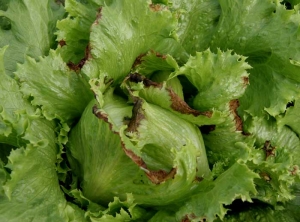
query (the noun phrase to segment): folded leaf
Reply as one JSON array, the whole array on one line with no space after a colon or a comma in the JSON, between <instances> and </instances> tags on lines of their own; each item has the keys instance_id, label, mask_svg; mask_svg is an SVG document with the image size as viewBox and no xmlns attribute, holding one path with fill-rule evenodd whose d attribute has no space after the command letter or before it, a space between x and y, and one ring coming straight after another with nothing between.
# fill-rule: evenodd
<instances>
[{"instance_id":1,"label":"folded leaf","mask_svg":"<svg viewBox=\"0 0 300 222\"><path fill-rule=\"evenodd\" d=\"M43 114L49 119L57 118L65 122L69 122L79 117L87 105L93 97L93 96L85 79L80 74L69 69L58 53L51 50L49 56L40 59L38 63L34 60L30 58L27 58L25 64L19 66L16 74L21 84L21 90L27 97L31 96L33 97L32 104L36 106L42 106Z\"/></svg>"},{"instance_id":2,"label":"folded leaf","mask_svg":"<svg viewBox=\"0 0 300 222\"><path fill-rule=\"evenodd\" d=\"M0 9L0 48L6 45L10 45L4 58L5 64L5 69L8 75L12 76L17 67L16 66L17 63L23 63L26 55L31 57L37 59L41 56L48 54L50 48L54 46L56 47L54 40L55 39L54 35L56 22L63 17L64 11L62 7L52 0L41 1L37 0L23 0L21 1L13 0L8 2L5 9Z\"/></svg>"},{"instance_id":3,"label":"folded leaf","mask_svg":"<svg viewBox=\"0 0 300 222\"><path fill-rule=\"evenodd\" d=\"M162 42L174 39L174 31L176 27L176 20L166 8L162 7L153 7L156 5L140 0L133 2L125 0L126 1L114 1L111 5L103 7L100 15L91 27L90 44L91 49L89 59L83 69L85 74L91 78L99 77L99 74L106 75L115 81L115 84L120 83L123 79L130 71L136 59L142 54L146 53L151 49L156 50ZM169 42L165 42L162 46L168 46Z\"/></svg>"}]
</instances>

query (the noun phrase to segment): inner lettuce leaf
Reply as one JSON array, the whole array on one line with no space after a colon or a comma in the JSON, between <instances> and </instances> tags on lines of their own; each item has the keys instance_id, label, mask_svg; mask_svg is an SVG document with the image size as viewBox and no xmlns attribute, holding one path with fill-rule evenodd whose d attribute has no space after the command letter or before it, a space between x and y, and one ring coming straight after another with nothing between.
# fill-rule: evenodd
<instances>
[{"instance_id":1,"label":"inner lettuce leaf","mask_svg":"<svg viewBox=\"0 0 300 222\"><path fill-rule=\"evenodd\" d=\"M180 200L186 196L194 186L198 167L199 174L205 176L208 172L207 162L203 148L204 146L199 138L200 134L190 123L179 120L182 126L186 126L182 133L191 139L186 140L180 132L172 131L180 137L177 140L172 142L174 138L166 129L170 129L174 123L171 118L178 118L174 116L166 116L165 119L170 123L163 127L159 125L159 122L154 123L154 117L146 115L145 123L149 122L158 128L148 128L147 133L142 128L139 133L142 137L148 133L155 133L160 129L161 135L165 135L164 140L153 141L147 145L147 141L140 137L140 143L146 144L138 144L138 139L130 138L131 130L125 130L128 126L120 122L119 116L130 118L133 109L132 115L137 116L138 107L129 106L119 98L110 95L110 90L107 95L104 96L104 103L101 109L94 107L94 112L96 116L92 114L92 108L95 104L95 100L91 103L84 116L82 117L80 125L76 126L71 133L70 141L68 146L71 152L71 158L75 157L74 165L78 162L81 169L77 170L80 177L84 177L82 185L83 193L86 197L94 201L109 200L116 196L124 199L127 192L132 193L136 203L157 206L170 204ZM86 132L84 126L88 127L92 124L96 124L95 128L102 129L103 140L97 131L82 134L81 138L78 138L78 132ZM167 111L158 112L156 107L148 105L144 102L144 109L150 114L162 114ZM99 169L90 167L90 163L96 161ZM161 159L162 155L155 155L159 153L167 153L170 157L164 155L165 159ZM134 125L137 119L133 119L130 125ZM110 155L113 149L116 155ZM165 140L166 147L161 144ZM118 119L113 118L118 115ZM111 164L111 168L106 166ZM99 190L94 188L99 186ZM115 140L116 144L111 143ZM118 173L122 170L122 174Z\"/></svg>"},{"instance_id":2,"label":"inner lettuce leaf","mask_svg":"<svg viewBox=\"0 0 300 222\"><path fill-rule=\"evenodd\" d=\"M23 63L26 55L27 55L37 60L41 56L49 54L49 49L56 47L55 38L54 33L56 29L56 21L63 18L64 14L64 8L59 4L52 0L41 1L37 0L24 0L20 1L16 0L7 1L8 4L0 3L7 6L0 9L0 48L6 45L10 45L4 57L5 70L8 75L13 76L13 72L16 71L16 63Z\"/></svg>"}]
</instances>

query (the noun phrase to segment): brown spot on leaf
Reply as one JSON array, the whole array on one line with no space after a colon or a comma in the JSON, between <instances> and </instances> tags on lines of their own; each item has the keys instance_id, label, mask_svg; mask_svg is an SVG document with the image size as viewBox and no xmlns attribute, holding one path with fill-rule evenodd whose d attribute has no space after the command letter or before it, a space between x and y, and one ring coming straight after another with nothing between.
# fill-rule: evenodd
<instances>
[{"instance_id":1,"label":"brown spot on leaf","mask_svg":"<svg viewBox=\"0 0 300 222\"><path fill-rule=\"evenodd\" d=\"M137 73L131 73L129 76L128 80L132 82L139 83L139 82L143 82L144 86L147 87L153 86L156 87L161 88L162 86L162 84L155 82Z\"/></svg>"},{"instance_id":2,"label":"brown spot on leaf","mask_svg":"<svg viewBox=\"0 0 300 222\"><path fill-rule=\"evenodd\" d=\"M142 106L143 104L143 100L139 98L135 97L134 100L134 104L132 112L132 117L128 125L127 131L130 132L136 132L139 125L141 121L141 120L145 119L145 118Z\"/></svg>"},{"instance_id":3,"label":"brown spot on leaf","mask_svg":"<svg viewBox=\"0 0 300 222\"><path fill-rule=\"evenodd\" d=\"M57 43L62 47L66 45L66 41L62 39L63 40L61 40Z\"/></svg>"},{"instance_id":4,"label":"brown spot on leaf","mask_svg":"<svg viewBox=\"0 0 300 222\"><path fill-rule=\"evenodd\" d=\"M265 180L266 182L270 182L271 181L271 177L269 176L270 175L265 172L261 172L260 174L261 178Z\"/></svg>"},{"instance_id":5,"label":"brown spot on leaf","mask_svg":"<svg viewBox=\"0 0 300 222\"><path fill-rule=\"evenodd\" d=\"M152 11L160 11L164 8L159 4L150 4L149 6Z\"/></svg>"},{"instance_id":6,"label":"brown spot on leaf","mask_svg":"<svg viewBox=\"0 0 300 222\"><path fill-rule=\"evenodd\" d=\"M234 117L236 129L238 131L243 131L243 123L237 112L237 108L239 107L239 100L237 99L233 100L232 99L229 103L229 106L230 110Z\"/></svg>"},{"instance_id":7,"label":"brown spot on leaf","mask_svg":"<svg viewBox=\"0 0 300 222\"><path fill-rule=\"evenodd\" d=\"M151 182L155 184L159 184L169 179L174 178L175 175L177 170L174 167L170 172L162 171L164 170L152 171L148 170L146 164L141 157L137 156L133 151L126 149L125 145L122 141L122 147L126 155L136 164L145 171L146 175Z\"/></svg>"},{"instance_id":8,"label":"brown spot on leaf","mask_svg":"<svg viewBox=\"0 0 300 222\"><path fill-rule=\"evenodd\" d=\"M270 141L268 140L266 141L265 141L263 149L265 151L266 155L266 159L270 156L275 156L275 149L277 149L273 146L272 146Z\"/></svg>"},{"instance_id":9,"label":"brown spot on leaf","mask_svg":"<svg viewBox=\"0 0 300 222\"><path fill-rule=\"evenodd\" d=\"M249 77L248 76L244 76L243 78L243 82L245 86L249 85Z\"/></svg>"},{"instance_id":10,"label":"brown spot on leaf","mask_svg":"<svg viewBox=\"0 0 300 222\"><path fill-rule=\"evenodd\" d=\"M94 105L92 111L95 116L100 119L105 120L103 121L108 122L108 115L100 112L99 113L97 105Z\"/></svg>"},{"instance_id":11,"label":"brown spot on leaf","mask_svg":"<svg viewBox=\"0 0 300 222\"><path fill-rule=\"evenodd\" d=\"M99 24L99 20L101 19L102 15L102 7L98 8L95 21L94 23L95 25Z\"/></svg>"},{"instance_id":12,"label":"brown spot on leaf","mask_svg":"<svg viewBox=\"0 0 300 222\"><path fill-rule=\"evenodd\" d=\"M145 168L143 169L147 169L146 163L142 160L142 158L136 155L133 151L126 149L125 145L122 141L121 144L122 142L122 147L126 155L135 163L140 167Z\"/></svg>"},{"instance_id":13,"label":"brown spot on leaf","mask_svg":"<svg viewBox=\"0 0 300 222\"><path fill-rule=\"evenodd\" d=\"M168 179L174 178L175 175L177 170L178 169L174 168L169 172L163 171L164 170L152 171L146 172L147 177L151 180L151 182L155 184L159 184L167 180Z\"/></svg>"},{"instance_id":14,"label":"brown spot on leaf","mask_svg":"<svg viewBox=\"0 0 300 222\"><path fill-rule=\"evenodd\" d=\"M112 132L119 135L119 133L115 131L111 130L113 129L113 126L111 122L109 122L108 117L108 115L107 114L102 112L98 109L97 105L94 105L92 109L93 114L97 117L97 118L102 120L109 124L109 127Z\"/></svg>"},{"instance_id":15,"label":"brown spot on leaf","mask_svg":"<svg viewBox=\"0 0 300 222\"><path fill-rule=\"evenodd\" d=\"M156 57L163 58L161 59L165 59L168 57L165 55L161 54L158 52L151 51L153 52L151 53L155 53Z\"/></svg>"},{"instance_id":16,"label":"brown spot on leaf","mask_svg":"<svg viewBox=\"0 0 300 222\"><path fill-rule=\"evenodd\" d=\"M204 178L202 177L196 176L194 180L195 182L199 182L203 181Z\"/></svg>"},{"instance_id":17,"label":"brown spot on leaf","mask_svg":"<svg viewBox=\"0 0 300 222\"><path fill-rule=\"evenodd\" d=\"M140 64L142 63L143 59L142 58L147 54L144 53L142 54L140 54L135 60L132 66L132 68L134 68Z\"/></svg>"},{"instance_id":18,"label":"brown spot on leaf","mask_svg":"<svg viewBox=\"0 0 300 222\"><path fill-rule=\"evenodd\" d=\"M192 220L197 218L197 216L193 213L186 215L182 218L181 222L190 222ZM203 218L198 222L205 222L206 220L207 219Z\"/></svg>"},{"instance_id":19,"label":"brown spot on leaf","mask_svg":"<svg viewBox=\"0 0 300 222\"><path fill-rule=\"evenodd\" d=\"M65 4L65 0L55 0L56 4L60 5L60 4L64 6Z\"/></svg>"},{"instance_id":20,"label":"brown spot on leaf","mask_svg":"<svg viewBox=\"0 0 300 222\"><path fill-rule=\"evenodd\" d=\"M70 69L75 71L76 72L80 71L81 69L84 65L86 61L92 57L91 54L91 49L89 44L88 44L85 50L85 54L84 58L80 60L78 64L74 64L73 62L68 62L67 65Z\"/></svg>"},{"instance_id":21,"label":"brown spot on leaf","mask_svg":"<svg viewBox=\"0 0 300 222\"><path fill-rule=\"evenodd\" d=\"M171 108L175 111L179 112L183 114L191 114L195 116L196 117L200 115L203 115L209 118L213 115L211 111L201 112L197 110L193 109L183 100L170 88L165 89L168 91L171 101ZM128 80L136 83L143 82L144 86L147 87L151 87L160 88L160 90L163 86L163 84L155 82L138 73L131 73L127 79Z\"/></svg>"},{"instance_id":22,"label":"brown spot on leaf","mask_svg":"<svg viewBox=\"0 0 300 222\"><path fill-rule=\"evenodd\" d=\"M188 215L185 215L181 220L181 222L190 222L190 218L189 220Z\"/></svg>"},{"instance_id":23,"label":"brown spot on leaf","mask_svg":"<svg viewBox=\"0 0 300 222\"><path fill-rule=\"evenodd\" d=\"M183 100L171 89L167 89L169 93L169 95L171 99L172 105L171 103L171 108L174 110L183 114L191 114L195 116L196 117L200 115L203 115L209 118L212 116L212 112L211 111L201 112L197 110L192 109L187 103Z\"/></svg>"},{"instance_id":24,"label":"brown spot on leaf","mask_svg":"<svg viewBox=\"0 0 300 222\"><path fill-rule=\"evenodd\" d=\"M292 175L296 175L299 170L299 168L296 164L295 167L294 165L292 171L290 171Z\"/></svg>"}]
</instances>

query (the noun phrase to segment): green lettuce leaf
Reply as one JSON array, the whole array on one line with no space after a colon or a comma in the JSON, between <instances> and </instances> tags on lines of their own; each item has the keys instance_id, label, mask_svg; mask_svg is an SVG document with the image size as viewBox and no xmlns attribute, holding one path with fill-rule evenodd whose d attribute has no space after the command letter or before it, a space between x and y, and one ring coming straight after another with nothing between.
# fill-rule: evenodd
<instances>
[{"instance_id":1,"label":"green lettuce leaf","mask_svg":"<svg viewBox=\"0 0 300 222\"><path fill-rule=\"evenodd\" d=\"M1 198L0 203L0 220L5 221L46 221L50 220L61 221L68 221L68 217L75 218L81 215L80 221L83 221L83 214L77 207L73 207L67 203L58 183L58 179L56 171L57 145L55 144L56 138L54 130L55 126L52 122L46 121L43 117L31 122L25 136L26 140L30 142L24 147L13 150L8 158L8 164L5 166L11 170L10 178L3 187L5 192L5 198Z\"/></svg>"},{"instance_id":2,"label":"green lettuce leaf","mask_svg":"<svg viewBox=\"0 0 300 222\"><path fill-rule=\"evenodd\" d=\"M286 10L284 6L277 1L253 1L245 0L237 2L232 0L220 0L220 4L222 12L216 33L211 43L211 47L215 49L218 47L222 49L232 49L237 53L248 57L247 61L254 68L250 72L250 85L241 101L242 109L253 115L263 115L265 109L272 117L284 112L286 104L294 99L298 90L294 82L299 82L299 68L291 63L290 60L300 60L299 54L300 46L298 39L299 37L299 25L300 17L296 10ZM240 24L234 26L231 24Z\"/></svg>"},{"instance_id":3,"label":"green lettuce leaf","mask_svg":"<svg viewBox=\"0 0 300 222\"><path fill-rule=\"evenodd\" d=\"M248 74L247 70L251 68L251 66L245 62L245 57L234 54L230 51L222 52L220 49L216 54L211 52L209 49L203 52L197 52L195 56L191 56L187 63L176 72L172 76L185 75L192 84L197 88L198 92L193 101L193 107L201 111L211 110L214 108L222 111L227 109L225 107L232 100L237 99L242 96L248 84Z\"/></svg>"},{"instance_id":4,"label":"green lettuce leaf","mask_svg":"<svg viewBox=\"0 0 300 222\"><path fill-rule=\"evenodd\" d=\"M254 171L260 174L261 179L256 181L258 193L256 198L274 205L276 202L280 201L284 202L292 199L293 197L291 185L296 182L297 177L299 177L299 155L300 143L299 139L295 133L287 127L278 127L275 120L271 118L268 120L258 117L245 122L245 129L256 138L255 145L256 149L252 151L252 159L249 165Z\"/></svg>"},{"instance_id":5,"label":"green lettuce leaf","mask_svg":"<svg viewBox=\"0 0 300 222\"><path fill-rule=\"evenodd\" d=\"M210 110L206 110L203 112L193 109L181 98L180 94L182 95L183 91L180 82L176 76L170 79L168 74L159 72L155 75L153 79L158 79L165 75L167 79L161 83L158 83L146 78L147 77L137 74L130 74L127 79L123 83L123 87L130 91L131 95L140 97L144 99L148 102L154 104L167 110L181 118L192 123L200 126L205 125L209 125L216 124L220 123L224 121L226 115L214 109ZM176 93L178 91L179 95Z\"/></svg>"},{"instance_id":6,"label":"green lettuce leaf","mask_svg":"<svg viewBox=\"0 0 300 222\"><path fill-rule=\"evenodd\" d=\"M104 121L99 119L92 113L93 109L97 102L94 100L89 103L79 122L71 131L68 144L68 150L67 150L73 172L79 176L82 182L81 186L83 191L83 195L92 201L96 202L105 203L112 201L114 196L118 196L118 193L122 194L126 194L126 183L132 183L132 180L138 179L141 170L126 155L122 148L120 138L111 131L109 124ZM118 102L115 98L115 103L113 107L114 112L121 114L123 110L117 107L122 107L122 101ZM129 109L129 115L132 110ZM91 127L94 129L90 132ZM126 109L124 109L126 116Z\"/></svg>"},{"instance_id":7,"label":"green lettuce leaf","mask_svg":"<svg viewBox=\"0 0 300 222\"><path fill-rule=\"evenodd\" d=\"M168 211L160 211L149 221L186 221L202 221L204 220L210 222L218 218L223 219L228 210L223 205L229 205L236 199L240 199L243 201L251 201L250 196L254 193L256 193L255 185L253 180L259 176L252 172L246 165L237 163L230 168L213 181L209 180L201 182L197 190L198 192L186 201L176 212Z\"/></svg>"},{"instance_id":8,"label":"green lettuce leaf","mask_svg":"<svg viewBox=\"0 0 300 222\"><path fill-rule=\"evenodd\" d=\"M294 103L294 105L288 108L285 113L284 116L278 116L277 121L278 125L281 126L287 126L291 128L297 135L300 135L300 130L299 126L300 122L300 106L298 101L297 99Z\"/></svg>"},{"instance_id":9,"label":"green lettuce leaf","mask_svg":"<svg viewBox=\"0 0 300 222\"><path fill-rule=\"evenodd\" d=\"M157 7L153 4L140 0L133 2L125 0L126 1L114 1L111 5L103 7L101 11L101 15L93 24L91 28L90 43L91 50L88 59L83 68L84 73L91 78L99 77L99 74L107 76L115 81L115 84L120 83L123 79L130 71L135 62L136 58L152 49L159 52L158 48L169 48L169 43L174 41L174 31L176 28L176 20L170 12L162 6Z\"/></svg>"},{"instance_id":10,"label":"green lettuce leaf","mask_svg":"<svg viewBox=\"0 0 300 222\"><path fill-rule=\"evenodd\" d=\"M68 221L68 218L81 218L79 221L83 220L83 214L79 208L68 204L60 188L56 171L57 152L58 148L56 142L56 125L52 122L45 120L30 104L23 96L16 81L6 74L3 64L3 56L6 48L2 48L0 52L0 68L1 82L0 86L1 98L0 103L1 109L0 122L1 128L0 137L1 169L0 167L1 177L0 221L45 221L49 220L60 221Z\"/></svg>"},{"instance_id":11,"label":"green lettuce leaf","mask_svg":"<svg viewBox=\"0 0 300 222\"><path fill-rule=\"evenodd\" d=\"M194 55L197 51L200 52L205 50L209 48L212 37L215 32L216 32L221 12L220 3L216 0L204 0L200 1L196 0L172 0L172 8L175 9L179 17L177 34L180 42L184 48L189 54Z\"/></svg>"},{"instance_id":12,"label":"green lettuce leaf","mask_svg":"<svg viewBox=\"0 0 300 222\"><path fill-rule=\"evenodd\" d=\"M89 85L85 80L80 73L77 73L69 69L57 52L51 50L49 56L40 59L38 63L33 59L28 57L23 65L19 65L16 75L21 85L21 90L25 96L34 98L30 102L36 106L41 106L44 115L49 119L57 118L66 122L70 122L79 117L89 102L93 97L92 93L89 89Z\"/></svg>"},{"instance_id":13,"label":"green lettuce leaf","mask_svg":"<svg viewBox=\"0 0 300 222\"><path fill-rule=\"evenodd\" d=\"M95 21L98 16L100 16L101 8L104 4L104 1L107 5L110 1L99 0L101 1L90 0L86 1L66 0L65 3L65 9L68 14L67 18L58 21L57 24L58 31L56 32L57 36L57 40L61 46L60 51L61 55L65 62L70 62L74 64L80 63L78 62L85 57L85 51L88 46L90 33L90 27Z\"/></svg>"},{"instance_id":14,"label":"green lettuce leaf","mask_svg":"<svg viewBox=\"0 0 300 222\"><path fill-rule=\"evenodd\" d=\"M16 69L16 63L24 63L25 54L33 58L37 59L41 56L48 54L50 48L55 47L55 39L54 34L56 27L56 21L62 18L64 14L64 9L52 0L41 1L37 0L21 0L23 1L11 0L13 1L8 1L6 7L0 10L0 48L6 45L10 45L4 58L5 65L5 69L8 75L13 76L13 73Z\"/></svg>"},{"instance_id":15,"label":"green lettuce leaf","mask_svg":"<svg viewBox=\"0 0 300 222\"><path fill-rule=\"evenodd\" d=\"M3 63L4 57L7 47L0 48L0 76L1 80L0 87L0 143L4 143L9 144L13 146L19 146L25 143L21 137L21 136L25 131L27 127L28 123L27 114L34 115L35 111L30 105L29 103L24 100L18 85L16 81L6 74L5 68Z\"/></svg>"}]
</instances>

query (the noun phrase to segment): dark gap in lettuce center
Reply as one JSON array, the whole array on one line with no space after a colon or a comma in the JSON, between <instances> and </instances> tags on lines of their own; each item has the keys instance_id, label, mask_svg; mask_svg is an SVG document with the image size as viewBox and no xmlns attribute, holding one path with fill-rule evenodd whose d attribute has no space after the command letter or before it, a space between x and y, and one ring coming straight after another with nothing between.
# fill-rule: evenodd
<instances>
[{"instance_id":1,"label":"dark gap in lettuce center","mask_svg":"<svg viewBox=\"0 0 300 222\"><path fill-rule=\"evenodd\" d=\"M247 211L253 208L258 208L262 209L267 208L273 207L272 206L259 200L254 199L251 201L253 201L252 203L248 202L244 202L240 199L236 199L228 206L225 207L228 209L229 209L227 216L229 217L233 215L237 215L245 211Z\"/></svg>"},{"instance_id":2,"label":"dark gap in lettuce center","mask_svg":"<svg viewBox=\"0 0 300 222\"><path fill-rule=\"evenodd\" d=\"M183 89L184 101L186 101L189 106L193 108L192 103L192 101L197 94L198 94L198 90L197 89L185 76L181 75L182 76L178 76L178 80L179 79Z\"/></svg>"},{"instance_id":3,"label":"dark gap in lettuce center","mask_svg":"<svg viewBox=\"0 0 300 222\"><path fill-rule=\"evenodd\" d=\"M293 6L292 1L285 0L281 2L282 5L286 5L285 6L287 10L292 10L294 8L294 4Z\"/></svg>"},{"instance_id":4,"label":"dark gap in lettuce center","mask_svg":"<svg viewBox=\"0 0 300 222\"><path fill-rule=\"evenodd\" d=\"M7 164L8 162L8 158L7 158L10 154L11 151L17 148L13 146L8 144L0 143L0 159L4 162L2 163Z\"/></svg>"},{"instance_id":5,"label":"dark gap in lettuce center","mask_svg":"<svg viewBox=\"0 0 300 222\"><path fill-rule=\"evenodd\" d=\"M0 28L3 30L7 31L11 29L11 22L9 18L8 20L8 18L4 16L0 16Z\"/></svg>"}]
</instances>

